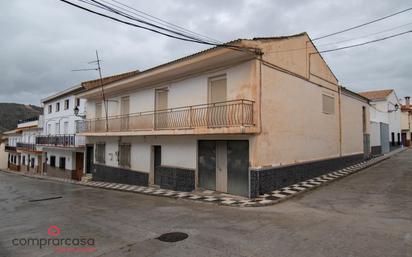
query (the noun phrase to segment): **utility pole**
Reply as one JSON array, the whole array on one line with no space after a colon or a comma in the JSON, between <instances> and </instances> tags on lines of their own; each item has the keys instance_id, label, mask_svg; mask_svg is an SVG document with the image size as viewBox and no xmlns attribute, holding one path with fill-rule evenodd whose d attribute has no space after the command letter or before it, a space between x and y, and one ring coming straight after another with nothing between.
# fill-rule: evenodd
<instances>
[{"instance_id":1,"label":"utility pole","mask_svg":"<svg viewBox=\"0 0 412 257\"><path fill-rule=\"evenodd\" d=\"M101 89L103 104L104 104L105 116L105 118L106 122L105 127L107 133L109 129L108 118L108 102L105 96L103 81L101 67L100 63L101 61L99 58L98 52L96 49L96 60L94 61L89 62L89 64L95 63L97 64L97 68L82 69L72 70L73 71L84 71L97 70L99 73L99 78Z\"/></svg>"}]
</instances>

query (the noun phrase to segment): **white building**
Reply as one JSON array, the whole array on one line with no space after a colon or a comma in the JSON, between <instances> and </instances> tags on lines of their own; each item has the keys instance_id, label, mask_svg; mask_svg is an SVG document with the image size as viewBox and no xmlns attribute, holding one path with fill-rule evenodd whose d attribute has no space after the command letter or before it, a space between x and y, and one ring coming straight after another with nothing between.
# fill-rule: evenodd
<instances>
[{"instance_id":1,"label":"white building","mask_svg":"<svg viewBox=\"0 0 412 257\"><path fill-rule=\"evenodd\" d=\"M51 176L74 179L80 180L84 173L85 137L75 135L75 121L82 119L74 115L74 108L77 107L80 113L85 113L86 100L75 99L74 94L81 92L83 88L80 84L43 99L42 104L44 112L44 119L42 135L36 138L36 145L42 149L44 153L45 164L44 171L47 175Z\"/></svg>"},{"instance_id":2,"label":"white building","mask_svg":"<svg viewBox=\"0 0 412 257\"><path fill-rule=\"evenodd\" d=\"M10 170L19 171L20 171L21 163L21 155L17 150L17 144L22 141L21 140L22 131L17 129L15 130L7 131L3 133L8 139L8 142L5 147L5 150L8 154L8 165L7 165Z\"/></svg>"},{"instance_id":3,"label":"white building","mask_svg":"<svg viewBox=\"0 0 412 257\"><path fill-rule=\"evenodd\" d=\"M41 114L40 116L18 121L17 130L21 130L21 137L20 142L16 143L17 148L17 152L20 153L21 159L21 170L30 173L34 173L41 174L43 171L43 155L42 150L36 147L36 137L42 134L43 128L43 117Z\"/></svg>"},{"instance_id":4,"label":"white building","mask_svg":"<svg viewBox=\"0 0 412 257\"><path fill-rule=\"evenodd\" d=\"M359 93L370 100L370 110L371 132L371 139L372 153L376 154L385 153L401 145L401 111L400 109L401 105L397 96L393 89L384 90L370 91Z\"/></svg>"}]
</instances>

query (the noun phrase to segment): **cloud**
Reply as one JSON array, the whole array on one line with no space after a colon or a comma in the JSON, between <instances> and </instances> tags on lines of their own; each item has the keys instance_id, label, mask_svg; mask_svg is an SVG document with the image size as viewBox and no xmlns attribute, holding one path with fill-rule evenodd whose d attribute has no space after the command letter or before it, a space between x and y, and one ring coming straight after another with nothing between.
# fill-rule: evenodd
<instances>
[{"instance_id":1,"label":"cloud","mask_svg":"<svg viewBox=\"0 0 412 257\"><path fill-rule=\"evenodd\" d=\"M0 67L1 87L0 102L12 102L40 104L40 99L60 90L97 77L96 72L71 72L74 69L91 67L87 63L95 58L95 50L98 49L103 62L103 76L138 69L143 70L206 48L206 46L179 41L117 23L82 11L55 0L31 1L16 0L3 2L3 11L0 17L2 39L0 43ZM166 1L162 0L140 1L121 1L161 18L224 42L234 39L293 34L306 31L313 37L329 33L407 8L409 3L405 0L385 1L348 0L344 2L315 0L311 1L231 0L222 1L218 0L199 1L183 0ZM385 88L395 88L399 96L412 95L410 87L412 60L409 54L412 50L411 34L358 48L332 53L325 53L324 57L342 84L356 91ZM411 22L407 13L361 29L315 42L318 46L325 44L358 37ZM325 49L368 40L411 29L412 25L354 41L319 47Z\"/></svg>"}]
</instances>

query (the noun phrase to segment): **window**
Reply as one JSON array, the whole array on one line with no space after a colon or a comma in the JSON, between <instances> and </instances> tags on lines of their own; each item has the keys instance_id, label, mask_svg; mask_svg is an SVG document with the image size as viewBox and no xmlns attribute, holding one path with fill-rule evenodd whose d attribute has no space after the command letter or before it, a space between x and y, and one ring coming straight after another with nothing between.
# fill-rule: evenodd
<instances>
[{"instance_id":1,"label":"window","mask_svg":"<svg viewBox=\"0 0 412 257\"><path fill-rule=\"evenodd\" d=\"M61 124L57 123L55 125L55 134L60 134L60 125Z\"/></svg>"},{"instance_id":2,"label":"window","mask_svg":"<svg viewBox=\"0 0 412 257\"><path fill-rule=\"evenodd\" d=\"M68 133L68 131L69 123L70 122L66 121L64 123L64 132L63 132L66 136Z\"/></svg>"},{"instance_id":3,"label":"window","mask_svg":"<svg viewBox=\"0 0 412 257\"><path fill-rule=\"evenodd\" d=\"M76 106L79 107L80 105L80 100L78 97L76 100Z\"/></svg>"},{"instance_id":4,"label":"window","mask_svg":"<svg viewBox=\"0 0 412 257\"><path fill-rule=\"evenodd\" d=\"M23 155L22 162L22 163L24 166L26 162L25 159L26 156Z\"/></svg>"},{"instance_id":5,"label":"window","mask_svg":"<svg viewBox=\"0 0 412 257\"><path fill-rule=\"evenodd\" d=\"M48 105L48 112L49 114L52 113L52 105Z\"/></svg>"},{"instance_id":6,"label":"window","mask_svg":"<svg viewBox=\"0 0 412 257\"><path fill-rule=\"evenodd\" d=\"M127 131L129 128L129 112L130 104L129 97L127 96L121 98L121 130L123 131Z\"/></svg>"},{"instance_id":7,"label":"window","mask_svg":"<svg viewBox=\"0 0 412 257\"><path fill-rule=\"evenodd\" d=\"M59 112L60 110L60 102L57 102L56 105L56 112Z\"/></svg>"},{"instance_id":8,"label":"window","mask_svg":"<svg viewBox=\"0 0 412 257\"><path fill-rule=\"evenodd\" d=\"M56 167L56 157L54 156L50 156L50 166L52 167Z\"/></svg>"},{"instance_id":9,"label":"window","mask_svg":"<svg viewBox=\"0 0 412 257\"><path fill-rule=\"evenodd\" d=\"M334 97L327 95L323 94L322 97L322 107L323 113L328 114L334 114L335 112L335 102Z\"/></svg>"},{"instance_id":10,"label":"window","mask_svg":"<svg viewBox=\"0 0 412 257\"><path fill-rule=\"evenodd\" d=\"M96 144L95 155L95 159L97 163L105 163L105 143L98 143Z\"/></svg>"},{"instance_id":11,"label":"window","mask_svg":"<svg viewBox=\"0 0 412 257\"><path fill-rule=\"evenodd\" d=\"M66 158L64 157L60 157L59 162L59 168L61 169L65 169L66 167Z\"/></svg>"},{"instance_id":12,"label":"window","mask_svg":"<svg viewBox=\"0 0 412 257\"><path fill-rule=\"evenodd\" d=\"M68 110L69 108L69 99L66 99L64 102L64 110Z\"/></svg>"},{"instance_id":13,"label":"window","mask_svg":"<svg viewBox=\"0 0 412 257\"><path fill-rule=\"evenodd\" d=\"M119 165L123 167L126 167L130 168L131 150L131 145L126 143L123 143L119 144L119 155L118 162L119 160Z\"/></svg>"},{"instance_id":14,"label":"window","mask_svg":"<svg viewBox=\"0 0 412 257\"><path fill-rule=\"evenodd\" d=\"M221 76L221 77L210 78L209 81L209 103L223 102L227 100L227 80L225 76Z\"/></svg>"},{"instance_id":15,"label":"window","mask_svg":"<svg viewBox=\"0 0 412 257\"><path fill-rule=\"evenodd\" d=\"M35 158L32 158L31 161L31 168L34 168L35 162Z\"/></svg>"}]
</instances>

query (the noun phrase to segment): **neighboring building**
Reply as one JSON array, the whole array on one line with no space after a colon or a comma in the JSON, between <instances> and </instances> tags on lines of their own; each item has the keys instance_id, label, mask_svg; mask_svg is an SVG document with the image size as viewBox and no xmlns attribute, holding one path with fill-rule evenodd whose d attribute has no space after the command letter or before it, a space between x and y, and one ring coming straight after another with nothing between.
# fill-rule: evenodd
<instances>
[{"instance_id":1,"label":"neighboring building","mask_svg":"<svg viewBox=\"0 0 412 257\"><path fill-rule=\"evenodd\" d=\"M400 147L401 143L401 119L400 102L393 89L389 89L385 90L370 91L358 93L361 95L369 99L370 101L371 140L372 152L374 154L384 154L395 148Z\"/></svg>"},{"instance_id":2,"label":"neighboring building","mask_svg":"<svg viewBox=\"0 0 412 257\"><path fill-rule=\"evenodd\" d=\"M20 141L21 143L22 130L18 129L15 130L7 131L3 133L8 139L8 142L6 146L5 145L5 150L8 154L8 169L15 171L20 171L21 167L21 153L17 151L17 145Z\"/></svg>"},{"instance_id":3,"label":"neighboring building","mask_svg":"<svg viewBox=\"0 0 412 257\"><path fill-rule=\"evenodd\" d=\"M44 172L49 176L73 179L80 180L84 173L84 168L85 140L84 136L75 135L75 121L82 119L74 115L74 108L77 107L81 114L85 112L86 100L75 99L74 94L81 92L83 88L80 84L43 99L42 104L44 112L43 117L44 115L43 131L41 136L37 136L36 141L36 145L41 148L44 153Z\"/></svg>"},{"instance_id":4,"label":"neighboring building","mask_svg":"<svg viewBox=\"0 0 412 257\"><path fill-rule=\"evenodd\" d=\"M20 163L20 170L32 174L41 174L43 171L43 154L41 150L36 147L36 137L42 134L43 124L43 117L41 114L40 116L18 121L17 130L21 131L21 136L20 141L16 143L16 147L17 151L20 155L21 162Z\"/></svg>"},{"instance_id":5,"label":"neighboring building","mask_svg":"<svg viewBox=\"0 0 412 257\"><path fill-rule=\"evenodd\" d=\"M2 135L1 137L0 135L0 169L7 169L8 167L8 154L5 149L6 146L8 142L8 138L6 135Z\"/></svg>"},{"instance_id":6,"label":"neighboring building","mask_svg":"<svg viewBox=\"0 0 412 257\"><path fill-rule=\"evenodd\" d=\"M131 77L103 85L104 93L108 101L102 101L102 87L84 84L86 90L77 94L78 98L87 99L87 120L77 122L78 130L94 148L93 180L143 185L153 185L183 191L189 191L199 188L252 197L313 177L368 158L370 153L369 134L369 100L340 86L336 78L316 49L305 32L294 36L284 37L256 38L252 40L239 39L228 43L231 47L215 47L141 72ZM105 119L106 107L109 118Z\"/></svg>"},{"instance_id":7,"label":"neighboring building","mask_svg":"<svg viewBox=\"0 0 412 257\"><path fill-rule=\"evenodd\" d=\"M410 97L408 96L406 97L405 98L405 102L406 103L401 106L401 130L402 132L401 137L402 145L409 147L411 146L412 130L411 126L412 118L412 108L410 102Z\"/></svg>"}]
</instances>

